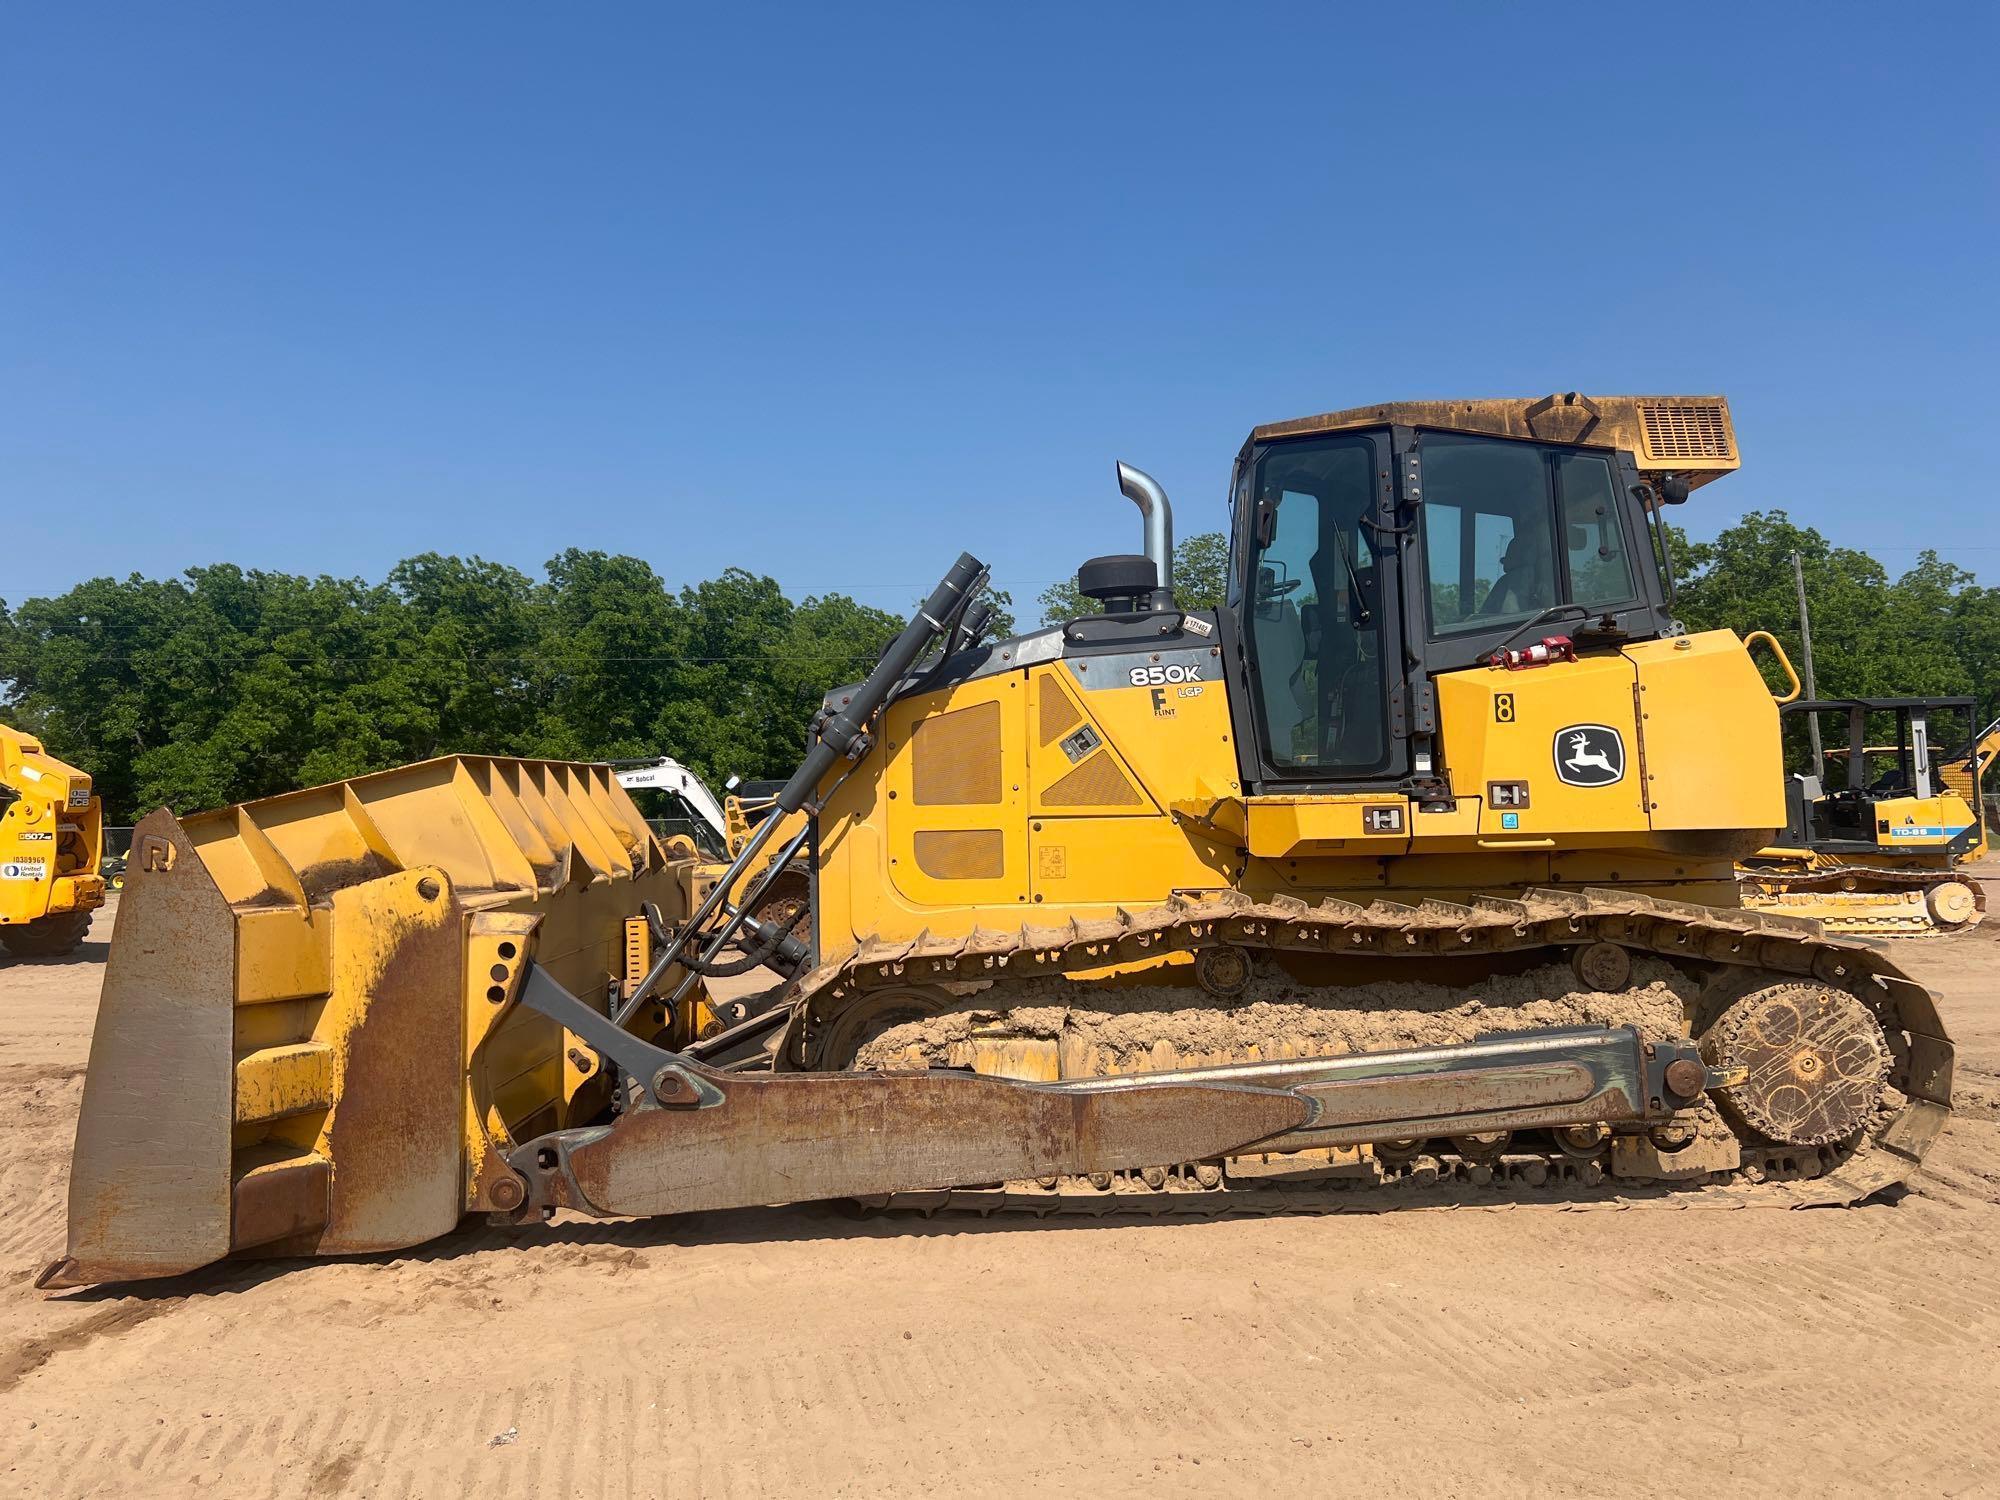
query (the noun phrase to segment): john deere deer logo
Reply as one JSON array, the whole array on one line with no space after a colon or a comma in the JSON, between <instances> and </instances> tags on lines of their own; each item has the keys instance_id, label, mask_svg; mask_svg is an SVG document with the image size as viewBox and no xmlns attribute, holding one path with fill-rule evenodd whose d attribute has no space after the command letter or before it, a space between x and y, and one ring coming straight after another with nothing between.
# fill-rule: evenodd
<instances>
[{"instance_id":1,"label":"john deere deer logo","mask_svg":"<svg viewBox=\"0 0 2000 1500\"><path fill-rule=\"evenodd\" d=\"M1621 780L1625 770L1625 754L1622 738L1616 729L1595 723L1567 726L1556 734L1554 742L1554 760L1559 779L1565 783L1581 787L1599 787L1611 785Z\"/></svg>"}]
</instances>

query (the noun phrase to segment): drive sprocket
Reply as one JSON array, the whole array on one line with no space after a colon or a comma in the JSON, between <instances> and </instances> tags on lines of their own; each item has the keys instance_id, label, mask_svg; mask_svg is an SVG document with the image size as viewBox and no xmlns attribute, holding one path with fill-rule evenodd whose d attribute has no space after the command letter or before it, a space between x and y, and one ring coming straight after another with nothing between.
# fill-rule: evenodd
<instances>
[{"instance_id":1,"label":"drive sprocket","mask_svg":"<svg viewBox=\"0 0 2000 1500\"><path fill-rule=\"evenodd\" d=\"M1814 983L1784 983L1757 989L1734 1001L1701 1038L1701 1055L1713 1066L1746 1068L1745 1080L1717 1091L1724 1105L1757 1133L1774 1142L1804 1147L1826 1145L1852 1137L1864 1128L1881 1099L1892 1059L1883 1029L1868 1007L1850 993Z\"/></svg>"}]
</instances>

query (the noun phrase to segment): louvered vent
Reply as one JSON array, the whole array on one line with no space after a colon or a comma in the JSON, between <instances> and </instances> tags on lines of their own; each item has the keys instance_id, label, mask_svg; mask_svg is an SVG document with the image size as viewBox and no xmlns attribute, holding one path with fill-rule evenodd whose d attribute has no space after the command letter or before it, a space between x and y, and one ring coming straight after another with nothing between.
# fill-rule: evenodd
<instances>
[{"instance_id":1,"label":"louvered vent","mask_svg":"<svg viewBox=\"0 0 2000 1500\"><path fill-rule=\"evenodd\" d=\"M990 701L920 721L913 736L912 797L917 805L955 805L997 803L1001 800L1001 719L999 703Z\"/></svg>"},{"instance_id":2,"label":"louvered vent","mask_svg":"<svg viewBox=\"0 0 2000 1500\"><path fill-rule=\"evenodd\" d=\"M1052 677L1045 677L1041 684L1039 717L1040 729L1040 743L1044 748L1063 737L1078 721L1080 714L1067 694Z\"/></svg>"},{"instance_id":3,"label":"louvered vent","mask_svg":"<svg viewBox=\"0 0 2000 1500\"><path fill-rule=\"evenodd\" d=\"M999 879L1004 873L1003 832L997 830L918 830L913 837L913 852L920 870L930 878L943 880Z\"/></svg>"},{"instance_id":4,"label":"louvered vent","mask_svg":"<svg viewBox=\"0 0 2000 1500\"><path fill-rule=\"evenodd\" d=\"M1076 767L1050 786L1043 795L1043 803L1050 806L1136 806L1142 804L1143 798L1120 770L1109 752L1100 751Z\"/></svg>"},{"instance_id":5,"label":"louvered vent","mask_svg":"<svg viewBox=\"0 0 2000 1500\"><path fill-rule=\"evenodd\" d=\"M1645 403L1641 408L1645 444L1649 458L1656 462L1677 460L1734 459L1727 420L1723 407L1713 404L1662 405Z\"/></svg>"}]
</instances>

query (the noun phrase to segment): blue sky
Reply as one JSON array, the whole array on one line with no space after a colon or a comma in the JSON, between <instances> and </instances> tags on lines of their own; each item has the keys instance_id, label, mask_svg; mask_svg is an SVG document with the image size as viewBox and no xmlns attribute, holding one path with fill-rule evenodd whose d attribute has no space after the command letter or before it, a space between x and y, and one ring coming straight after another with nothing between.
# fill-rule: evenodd
<instances>
[{"instance_id":1,"label":"blue sky","mask_svg":"<svg viewBox=\"0 0 2000 1500\"><path fill-rule=\"evenodd\" d=\"M418 550L477 552L531 569L566 545L639 553L676 586L741 563L800 593L840 590L900 611L964 546L1022 600L1090 554L1135 547L1138 517L1111 481L1118 457L1152 470L1174 496L1182 533L1220 526L1228 460L1254 423L1394 397L1722 391L1731 397L1747 466L1682 512L1702 536L1750 508L1779 506L1901 569L1928 545L2000 584L1989 475L1997 424L1993 7L1009 6L1000 7L16 6L0 33L0 599L55 592L86 576L217 562L373 577Z\"/></svg>"}]
</instances>

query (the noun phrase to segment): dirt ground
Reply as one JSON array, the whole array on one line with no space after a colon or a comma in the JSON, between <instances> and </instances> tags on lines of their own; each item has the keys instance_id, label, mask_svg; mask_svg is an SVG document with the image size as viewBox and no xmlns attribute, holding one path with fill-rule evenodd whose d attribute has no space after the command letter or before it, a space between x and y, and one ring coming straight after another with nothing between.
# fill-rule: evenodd
<instances>
[{"instance_id":1,"label":"dirt ground","mask_svg":"<svg viewBox=\"0 0 2000 1500\"><path fill-rule=\"evenodd\" d=\"M1346 1494L2000 1493L2000 916L1972 934L1898 944L1909 970L1942 993L1959 1048L1960 1111L1914 1193L1845 1210L1504 1207L1115 1227L853 1217L830 1207L714 1214L671 1222L569 1223L508 1233L478 1227L402 1256L231 1267L142 1290L38 1295L30 1277L61 1245L66 1167L109 919L76 960L0 969L0 1198L0 1495L496 1496L1045 1491L1249 1494L1295 1483Z\"/></svg>"}]
</instances>

